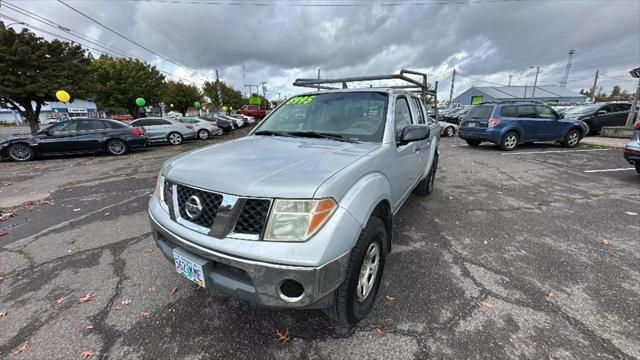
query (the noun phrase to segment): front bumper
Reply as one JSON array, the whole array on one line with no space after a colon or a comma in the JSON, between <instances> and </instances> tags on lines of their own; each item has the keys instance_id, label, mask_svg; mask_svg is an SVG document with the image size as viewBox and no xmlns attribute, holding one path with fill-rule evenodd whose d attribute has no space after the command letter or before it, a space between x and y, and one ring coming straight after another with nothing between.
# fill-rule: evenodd
<instances>
[{"instance_id":1,"label":"front bumper","mask_svg":"<svg viewBox=\"0 0 640 360\"><path fill-rule=\"evenodd\" d=\"M205 283L207 287L213 287L226 294L264 306L275 307L300 308L321 308L330 307L332 300L331 293L342 283L348 263L350 252L345 253L334 260L320 266L299 266L285 265L247 259L231 255L211 249L190 241L172 232L158 222L150 210L149 215L154 237L157 245L167 259L173 264L173 250L177 248L207 260L205 271ZM284 295L280 289L285 280L293 280L301 284L304 290L301 296L292 298ZM239 241L231 239L228 241Z\"/></svg>"}]
</instances>

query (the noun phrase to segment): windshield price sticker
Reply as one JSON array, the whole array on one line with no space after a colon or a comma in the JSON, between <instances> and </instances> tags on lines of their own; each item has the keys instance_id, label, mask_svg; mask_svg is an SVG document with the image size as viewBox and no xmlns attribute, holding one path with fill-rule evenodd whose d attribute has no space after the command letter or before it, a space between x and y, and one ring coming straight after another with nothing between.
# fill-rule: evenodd
<instances>
[{"instance_id":1,"label":"windshield price sticker","mask_svg":"<svg viewBox=\"0 0 640 360\"><path fill-rule=\"evenodd\" d=\"M296 96L288 101L289 104L300 104L305 105L310 103L314 100L315 96Z\"/></svg>"}]
</instances>

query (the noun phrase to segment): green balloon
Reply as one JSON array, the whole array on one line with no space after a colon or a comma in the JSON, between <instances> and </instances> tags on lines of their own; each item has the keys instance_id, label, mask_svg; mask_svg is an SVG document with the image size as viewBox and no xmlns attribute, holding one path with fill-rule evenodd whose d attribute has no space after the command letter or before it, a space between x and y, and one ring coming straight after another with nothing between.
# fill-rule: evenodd
<instances>
[{"instance_id":1,"label":"green balloon","mask_svg":"<svg viewBox=\"0 0 640 360\"><path fill-rule=\"evenodd\" d=\"M135 100L136 105L140 107L144 106L146 102L145 102L144 98L143 98L140 97Z\"/></svg>"},{"instance_id":2,"label":"green balloon","mask_svg":"<svg viewBox=\"0 0 640 360\"><path fill-rule=\"evenodd\" d=\"M199 109L201 107L201 103L199 101L195 101L194 103L194 107L197 109Z\"/></svg>"}]
</instances>

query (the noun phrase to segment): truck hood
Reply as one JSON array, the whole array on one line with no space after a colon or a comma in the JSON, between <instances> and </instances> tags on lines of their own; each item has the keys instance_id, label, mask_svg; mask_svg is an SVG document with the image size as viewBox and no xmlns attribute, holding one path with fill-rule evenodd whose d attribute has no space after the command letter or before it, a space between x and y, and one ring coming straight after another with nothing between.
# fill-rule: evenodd
<instances>
[{"instance_id":1,"label":"truck hood","mask_svg":"<svg viewBox=\"0 0 640 360\"><path fill-rule=\"evenodd\" d=\"M356 160L377 148L379 144L363 143L348 143L325 139L295 138L272 136L249 136L243 138L196 150L169 160L165 165L163 171L165 177L178 182L219 192L243 196L297 198L311 198L319 186L326 180Z\"/></svg>"}]
</instances>

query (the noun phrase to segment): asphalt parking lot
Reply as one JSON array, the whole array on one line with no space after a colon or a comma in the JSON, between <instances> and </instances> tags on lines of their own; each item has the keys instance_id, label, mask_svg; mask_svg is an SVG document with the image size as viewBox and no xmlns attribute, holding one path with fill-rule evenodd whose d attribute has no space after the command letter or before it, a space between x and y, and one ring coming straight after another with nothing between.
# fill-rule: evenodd
<instances>
[{"instance_id":1,"label":"asphalt parking lot","mask_svg":"<svg viewBox=\"0 0 640 360\"><path fill-rule=\"evenodd\" d=\"M490 146L471 148L456 138L443 139L435 192L429 197L411 197L395 218L395 245L387 260L382 286L372 313L353 330L338 329L319 311L297 311L265 309L195 287L175 272L152 242L146 210L160 165L167 158L193 148L243 135L247 129L231 135L177 147L159 146L121 157L97 156L65 157L22 163L0 162L0 209L14 214L0 224L0 262L0 358L33 359L75 359L91 353L93 358L286 359L389 359L434 358L627 359L640 357L640 178L622 159L621 150L585 147L570 150L547 144L525 146L506 154ZM277 332L289 334L279 342Z\"/></svg>"}]
</instances>

